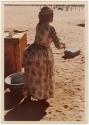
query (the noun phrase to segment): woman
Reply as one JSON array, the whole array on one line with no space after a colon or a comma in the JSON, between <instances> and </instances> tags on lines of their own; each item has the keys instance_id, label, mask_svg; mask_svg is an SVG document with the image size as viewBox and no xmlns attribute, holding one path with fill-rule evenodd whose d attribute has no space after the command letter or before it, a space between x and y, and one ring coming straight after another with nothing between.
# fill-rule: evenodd
<instances>
[{"instance_id":1,"label":"woman","mask_svg":"<svg viewBox=\"0 0 89 125\"><path fill-rule=\"evenodd\" d=\"M29 95L36 99L43 101L44 101L49 98L52 98L54 95L54 75L53 70L54 72L53 66L54 62L52 50L51 51L50 44L53 42L56 48L60 49L60 48L64 47L64 44L60 43L59 38L58 38L55 30L53 26L49 25L53 20L53 12L50 8L46 7L43 7L39 13L39 23L37 25L36 29L36 33L34 43L27 48L25 49L24 54L24 64L25 74L25 78L24 93Z\"/></svg>"}]
</instances>

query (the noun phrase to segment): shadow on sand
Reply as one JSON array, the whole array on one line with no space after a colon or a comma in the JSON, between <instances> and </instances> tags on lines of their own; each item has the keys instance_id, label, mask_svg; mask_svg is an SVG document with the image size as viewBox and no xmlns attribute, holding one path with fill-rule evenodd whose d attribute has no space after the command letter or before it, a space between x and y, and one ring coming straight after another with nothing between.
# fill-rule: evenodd
<instances>
[{"instance_id":1,"label":"shadow on sand","mask_svg":"<svg viewBox=\"0 0 89 125\"><path fill-rule=\"evenodd\" d=\"M40 121L46 114L45 110L49 107L49 103L48 102L42 103L41 103L37 101L30 101L29 98L25 98L24 101L23 101L19 104L18 104L20 100L20 98L16 100L13 96L13 98L10 98L10 93L8 93L4 96L8 96L8 98L5 98L5 109L12 109L10 110L9 111L5 116L4 119L6 121Z\"/></svg>"},{"instance_id":2,"label":"shadow on sand","mask_svg":"<svg viewBox=\"0 0 89 125\"><path fill-rule=\"evenodd\" d=\"M65 55L61 57L64 59L71 59L77 56L75 55L71 56L67 56Z\"/></svg>"}]
</instances>

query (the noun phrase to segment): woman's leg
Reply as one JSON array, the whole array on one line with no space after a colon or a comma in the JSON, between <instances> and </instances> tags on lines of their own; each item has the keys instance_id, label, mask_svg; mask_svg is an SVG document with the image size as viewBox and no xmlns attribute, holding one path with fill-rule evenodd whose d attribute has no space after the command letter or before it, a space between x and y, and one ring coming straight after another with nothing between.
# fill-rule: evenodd
<instances>
[{"instance_id":1,"label":"woman's leg","mask_svg":"<svg viewBox=\"0 0 89 125\"><path fill-rule=\"evenodd\" d=\"M31 96L27 87L23 87L23 97L27 97L30 101L31 100Z\"/></svg>"},{"instance_id":2,"label":"woman's leg","mask_svg":"<svg viewBox=\"0 0 89 125\"><path fill-rule=\"evenodd\" d=\"M31 96L28 90L27 91L27 97L30 101L31 100Z\"/></svg>"}]
</instances>

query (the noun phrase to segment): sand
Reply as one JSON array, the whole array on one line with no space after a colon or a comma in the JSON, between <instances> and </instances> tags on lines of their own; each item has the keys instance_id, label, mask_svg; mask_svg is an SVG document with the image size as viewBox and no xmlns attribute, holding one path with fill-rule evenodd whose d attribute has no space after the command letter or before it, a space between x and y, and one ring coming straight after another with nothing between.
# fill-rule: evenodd
<instances>
[{"instance_id":1,"label":"sand","mask_svg":"<svg viewBox=\"0 0 89 125\"><path fill-rule=\"evenodd\" d=\"M81 49L81 53L80 55L70 59L64 59L63 57L64 53L64 49L59 50L58 51L52 43L52 48L54 56L55 62L55 96L53 99L49 99L48 101L50 105L45 111L45 115L39 119L37 120L44 121L83 121L85 117L85 67L85 27L81 27L76 25L78 24L85 23L85 11L83 7L81 10L77 9L77 10L68 11L54 10L54 19L52 25L54 26L61 41L65 43L67 48L74 48L76 47ZM28 36L28 43L30 43L31 44L34 40L36 24L38 23L38 14L40 7L22 6L6 6L4 12L5 16L4 17L4 22L5 20L4 26L5 30L15 29L22 30L30 30L27 32ZM13 115L14 118L10 115L9 119L13 121L13 119L18 121L21 120L21 121L26 120L25 116L24 117L15 119L15 115ZM25 110L25 106L23 111L22 109L20 113L24 114L25 111L26 111L25 115L27 114L28 109ZM10 109L5 111L5 116L9 114L10 114ZM28 116L27 121L31 120L28 112L27 118ZM12 111L13 113L13 108ZM17 109L15 112L16 113ZM33 119L36 120L38 119Z\"/></svg>"}]
</instances>

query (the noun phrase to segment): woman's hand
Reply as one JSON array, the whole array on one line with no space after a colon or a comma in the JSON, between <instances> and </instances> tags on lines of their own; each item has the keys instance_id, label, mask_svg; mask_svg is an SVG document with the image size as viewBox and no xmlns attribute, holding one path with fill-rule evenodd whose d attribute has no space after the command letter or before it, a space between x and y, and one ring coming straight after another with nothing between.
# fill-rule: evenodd
<instances>
[{"instance_id":1,"label":"woman's hand","mask_svg":"<svg viewBox=\"0 0 89 125\"><path fill-rule=\"evenodd\" d=\"M63 48L65 49L66 48L65 43L60 43L60 49L64 49Z\"/></svg>"}]
</instances>

